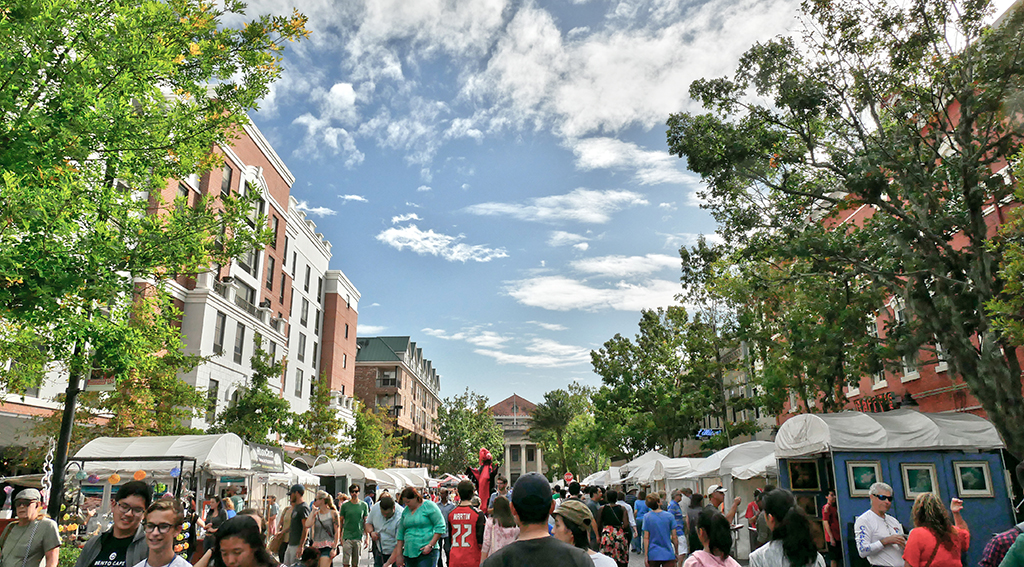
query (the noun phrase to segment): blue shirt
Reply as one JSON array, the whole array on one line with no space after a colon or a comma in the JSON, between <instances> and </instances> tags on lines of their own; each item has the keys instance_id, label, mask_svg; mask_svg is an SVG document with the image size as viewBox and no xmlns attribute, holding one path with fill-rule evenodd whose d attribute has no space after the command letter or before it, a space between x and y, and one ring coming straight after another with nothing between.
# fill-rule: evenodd
<instances>
[{"instance_id":1,"label":"blue shirt","mask_svg":"<svg viewBox=\"0 0 1024 567\"><path fill-rule=\"evenodd\" d=\"M634 504L635 512L635 517L637 521L642 520L645 515L651 510L646 504L644 500L637 499Z\"/></svg>"},{"instance_id":2,"label":"blue shirt","mask_svg":"<svg viewBox=\"0 0 1024 567\"><path fill-rule=\"evenodd\" d=\"M675 521L675 528L678 536L684 536L685 526L683 512L677 501L671 499L667 511L672 515Z\"/></svg>"},{"instance_id":3,"label":"blue shirt","mask_svg":"<svg viewBox=\"0 0 1024 567\"><path fill-rule=\"evenodd\" d=\"M675 550L671 540L671 531L678 528L673 514L660 510L650 511L645 517L643 524L643 530L649 533L648 555L647 559L651 561L670 561L676 558Z\"/></svg>"}]
</instances>

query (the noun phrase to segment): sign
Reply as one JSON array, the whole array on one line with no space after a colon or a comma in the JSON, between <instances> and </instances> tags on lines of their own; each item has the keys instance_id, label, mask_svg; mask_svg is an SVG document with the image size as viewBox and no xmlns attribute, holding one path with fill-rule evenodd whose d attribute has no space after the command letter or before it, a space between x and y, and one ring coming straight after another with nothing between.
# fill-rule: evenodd
<instances>
[{"instance_id":1,"label":"sign","mask_svg":"<svg viewBox=\"0 0 1024 567\"><path fill-rule=\"evenodd\" d=\"M869 398L864 398L853 401L854 407L859 411L866 413L882 412L899 409L901 405L894 397L891 392L886 392Z\"/></svg>"},{"instance_id":2,"label":"sign","mask_svg":"<svg viewBox=\"0 0 1024 567\"><path fill-rule=\"evenodd\" d=\"M724 431L720 428L703 428L698 431L696 437L699 439L707 439L713 437L722 433Z\"/></svg>"},{"instance_id":3,"label":"sign","mask_svg":"<svg viewBox=\"0 0 1024 567\"><path fill-rule=\"evenodd\" d=\"M282 449L274 447L252 443L248 443L252 470L264 472L284 472L284 461Z\"/></svg>"},{"instance_id":4,"label":"sign","mask_svg":"<svg viewBox=\"0 0 1024 567\"><path fill-rule=\"evenodd\" d=\"M233 477L223 476L218 480L222 483L228 484L231 483L245 483L245 477Z\"/></svg>"},{"instance_id":5,"label":"sign","mask_svg":"<svg viewBox=\"0 0 1024 567\"><path fill-rule=\"evenodd\" d=\"M86 380L83 390L87 392L92 391L104 392L105 391L114 391L116 388L116 377L112 376L105 376L94 373L91 377Z\"/></svg>"},{"instance_id":6,"label":"sign","mask_svg":"<svg viewBox=\"0 0 1024 567\"><path fill-rule=\"evenodd\" d=\"M563 477L566 484L568 484L572 482L574 477L572 473L570 472L566 472Z\"/></svg>"}]
</instances>

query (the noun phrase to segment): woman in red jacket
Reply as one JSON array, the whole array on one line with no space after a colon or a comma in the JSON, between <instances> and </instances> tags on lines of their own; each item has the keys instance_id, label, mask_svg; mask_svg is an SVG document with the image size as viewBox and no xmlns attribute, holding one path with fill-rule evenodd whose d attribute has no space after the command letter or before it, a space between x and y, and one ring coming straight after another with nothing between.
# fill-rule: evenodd
<instances>
[{"instance_id":1,"label":"woman in red jacket","mask_svg":"<svg viewBox=\"0 0 1024 567\"><path fill-rule=\"evenodd\" d=\"M912 516L915 527L910 533L904 551L903 557L909 567L962 567L961 555L969 546L970 536L967 524L962 517L963 502L959 499L952 499L949 514L935 493L923 493L916 498L912 511Z\"/></svg>"}]
</instances>

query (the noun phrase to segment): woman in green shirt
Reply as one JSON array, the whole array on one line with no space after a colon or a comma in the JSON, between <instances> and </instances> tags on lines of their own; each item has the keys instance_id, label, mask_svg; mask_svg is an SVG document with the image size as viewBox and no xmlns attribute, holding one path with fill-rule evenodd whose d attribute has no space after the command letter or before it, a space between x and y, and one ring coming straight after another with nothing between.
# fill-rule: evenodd
<instances>
[{"instance_id":1,"label":"woman in green shirt","mask_svg":"<svg viewBox=\"0 0 1024 567\"><path fill-rule=\"evenodd\" d=\"M384 567L390 567L390 565L414 567L436 567L439 556L438 541L446 532L446 522L438 506L430 500L425 501L414 487L406 487L400 494L399 503L405 507L400 520L397 532L397 544Z\"/></svg>"}]
</instances>

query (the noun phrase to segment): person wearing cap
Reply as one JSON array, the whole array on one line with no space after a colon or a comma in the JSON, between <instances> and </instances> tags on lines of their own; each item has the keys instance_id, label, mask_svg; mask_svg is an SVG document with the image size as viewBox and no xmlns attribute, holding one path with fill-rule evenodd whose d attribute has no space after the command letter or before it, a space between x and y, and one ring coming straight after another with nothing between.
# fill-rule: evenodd
<instances>
[{"instance_id":1,"label":"person wearing cap","mask_svg":"<svg viewBox=\"0 0 1024 567\"><path fill-rule=\"evenodd\" d=\"M111 528L105 532L88 540L75 563L75 567L131 567L146 558L148 551L145 533L141 525L152 499L151 490L145 482L133 480L120 487L114 497L115 504L112 508L113 523Z\"/></svg>"},{"instance_id":2,"label":"person wearing cap","mask_svg":"<svg viewBox=\"0 0 1024 567\"><path fill-rule=\"evenodd\" d=\"M284 564L289 565L295 562L302 554L310 529L305 525L305 521L311 512L304 501L305 487L300 484L294 484L289 491L289 497L291 505L290 529L288 537L288 545L285 555Z\"/></svg>"},{"instance_id":3,"label":"person wearing cap","mask_svg":"<svg viewBox=\"0 0 1024 567\"><path fill-rule=\"evenodd\" d=\"M741 503L741 498L737 496L734 500L728 512L723 511L723 504L725 500L726 489L723 486L715 484L710 487L707 492L707 498L709 502L708 506L712 507L722 512L731 525L733 524L738 508Z\"/></svg>"},{"instance_id":4,"label":"person wearing cap","mask_svg":"<svg viewBox=\"0 0 1024 567\"><path fill-rule=\"evenodd\" d=\"M550 536L547 522L548 518L555 509L551 496L550 484L541 474L534 472L520 476L513 487L511 506L512 512L520 526L520 533L516 541L502 548L485 559L481 567L521 567L547 565L553 565L573 567L594 567L594 563L587 552Z\"/></svg>"},{"instance_id":5,"label":"person wearing cap","mask_svg":"<svg viewBox=\"0 0 1024 567\"><path fill-rule=\"evenodd\" d=\"M14 495L14 506L18 521L10 523L0 536L0 567L38 567L45 557L45 567L56 567L59 555L60 537L56 522L46 517L40 492L33 488L26 488Z\"/></svg>"},{"instance_id":6,"label":"person wearing cap","mask_svg":"<svg viewBox=\"0 0 1024 567\"><path fill-rule=\"evenodd\" d=\"M552 532L552 536L564 542L583 550L588 553L595 567L616 567L616 563L612 558L591 549L589 543L589 533L595 521L588 507L581 501L577 499L568 499L560 504L554 511L555 524Z\"/></svg>"}]
</instances>

